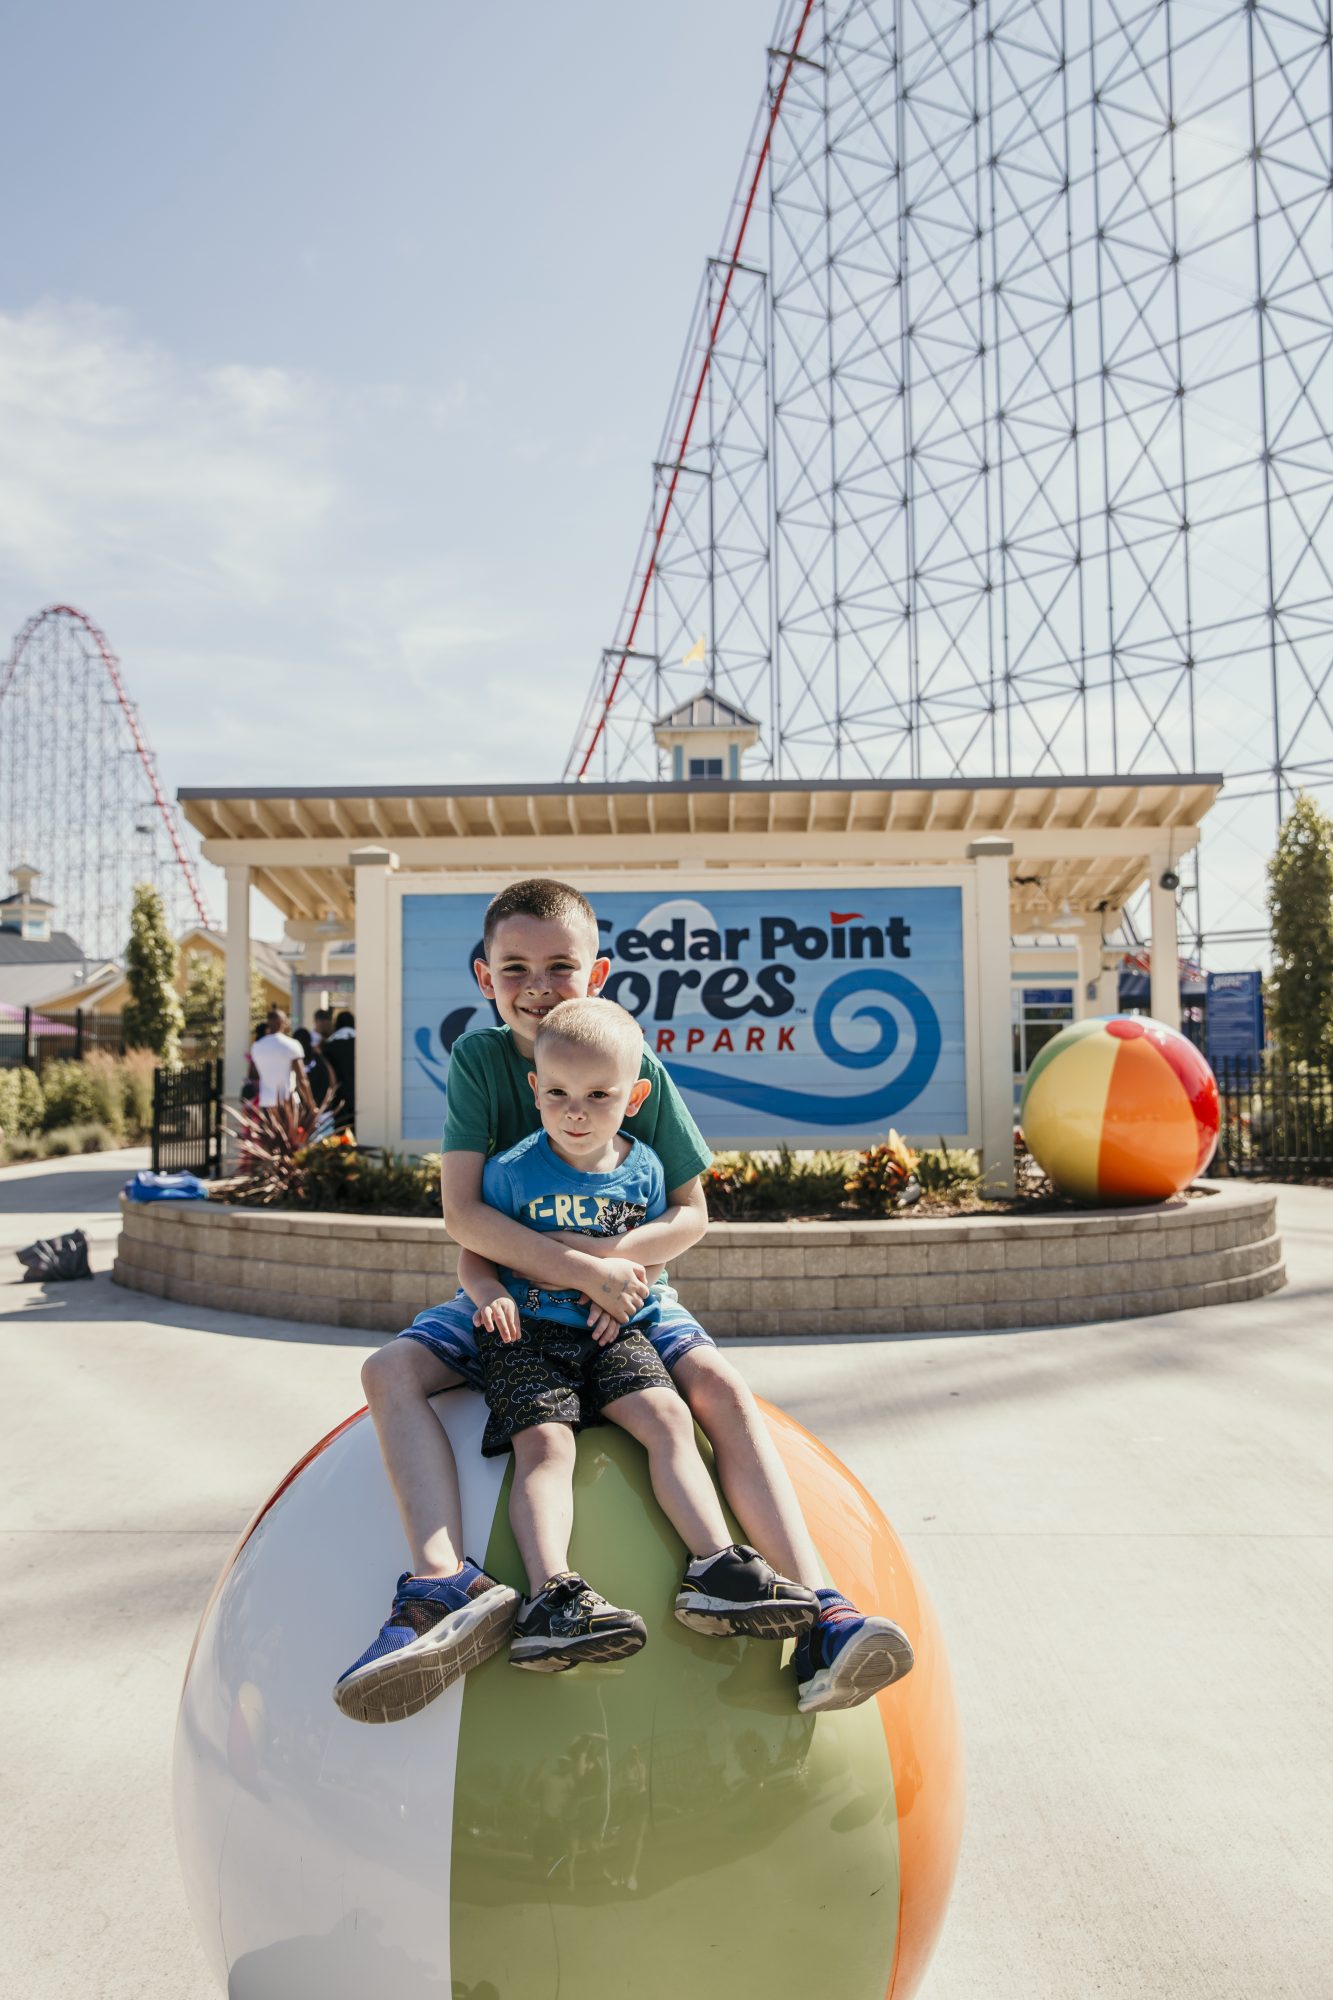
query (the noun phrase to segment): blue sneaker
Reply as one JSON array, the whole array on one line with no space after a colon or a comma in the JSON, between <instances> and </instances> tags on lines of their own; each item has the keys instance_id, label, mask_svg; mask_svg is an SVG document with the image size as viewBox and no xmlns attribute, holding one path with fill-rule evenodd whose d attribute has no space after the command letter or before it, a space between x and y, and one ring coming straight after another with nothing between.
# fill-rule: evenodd
<instances>
[{"instance_id":1,"label":"blue sneaker","mask_svg":"<svg viewBox=\"0 0 1333 2000\"><path fill-rule=\"evenodd\" d=\"M802 1714L857 1706L907 1674L914 1664L913 1648L904 1630L887 1618L862 1615L846 1597L831 1589L820 1589L818 1617L795 1647L794 1662L798 1685L798 1709Z\"/></svg>"},{"instance_id":2,"label":"blue sneaker","mask_svg":"<svg viewBox=\"0 0 1333 2000\"><path fill-rule=\"evenodd\" d=\"M466 1558L455 1575L443 1578L400 1576L390 1614L373 1643L337 1681L332 1697L343 1714L358 1722L379 1723L402 1719L417 1712L470 1669L496 1652L507 1637L519 1604L519 1593L486 1574Z\"/></svg>"}]
</instances>

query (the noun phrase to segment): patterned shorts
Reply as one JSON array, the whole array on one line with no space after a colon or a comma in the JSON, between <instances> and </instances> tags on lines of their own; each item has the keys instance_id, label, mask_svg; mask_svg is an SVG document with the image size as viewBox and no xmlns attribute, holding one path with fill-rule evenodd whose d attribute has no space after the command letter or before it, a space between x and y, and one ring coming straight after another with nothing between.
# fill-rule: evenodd
<instances>
[{"instance_id":1,"label":"patterned shorts","mask_svg":"<svg viewBox=\"0 0 1333 2000\"><path fill-rule=\"evenodd\" d=\"M483 1455L499 1455L509 1450L514 1434L543 1423L566 1424L576 1431L599 1420L603 1407L630 1393L654 1388L674 1392L670 1377L645 1335L629 1328L608 1345L601 1345L577 1329L552 1320L521 1316L521 1339L508 1343L484 1328L477 1333L489 1414L482 1442Z\"/></svg>"},{"instance_id":2,"label":"patterned shorts","mask_svg":"<svg viewBox=\"0 0 1333 2000\"><path fill-rule=\"evenodd\" d=\"M460 1291L455 1297L421 1313L398 1337L410 1338L425 1346L441 1363L455 1370L469 1387L482 1389L483 1378L471 1300ZM694 1348L716 1346L711 1336L681 1308L672 1295L662 1317L646 1331L645 1336L665 1368L672 1373L684 1356Z\"/></svg>"}]
</instances>

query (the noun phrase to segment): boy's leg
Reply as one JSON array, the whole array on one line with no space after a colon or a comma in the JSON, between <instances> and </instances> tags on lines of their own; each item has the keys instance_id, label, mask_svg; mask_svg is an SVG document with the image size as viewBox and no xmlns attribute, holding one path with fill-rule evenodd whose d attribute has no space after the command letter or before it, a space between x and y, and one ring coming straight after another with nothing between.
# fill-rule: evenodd
<instances>
[{"instance_id":1,"label":"boy's leg","mask_svg":"<svg viewBox=\"0 0 1333 2000\"><path fill-rule=\"evenodd\" d=\"M513 1435L512 1443L515 1466L509 1506L510 1522L533 1597L538 1595L550 1579L568 1571L568 1555L573 1516L574 1431L565 1423L538 1423Z\"/></svg>"},{"instance_id":2,"label":"boy's leg","mask_svg":"<svg viewBox=\"0 0 1333 2000\"><path fill-rule=\"evenodd\" d=\"M667 1387L637 1390L604 1405L601 1413L637 1440L647 1452L652 1487L658 1502L693 1558L711 1556L732 1545L717 1494L696 1445L693 1420L684 1402Z\"/></svg>"},{"instance_id":3,"label":"boy's leg","mask_svg":"<svg viewBox=\"0 0 1333 2000\"><path fill-rule=\"evenodd\" d=\"M692 1414L674 1390L662 1361L644 1335L632 1330L605 1348L596 1348L589 1365L589 1391L603 1414L633 1435L647 1450L655 1495L692 1555L675 1602L675 1616L693 1629L709 1636L748 1636L775 1639L798 1636L808 1628L818 1606L813 1591L776 1574L753 1547L732 1544L720 1502L697 1445Z\"/></svg>"},{"instance_id":4,"label":"boy's leg","mask_svg":"<svg viewBox=\"0 0 1333 2000\"><path fill-rule=\"evenodd\" d=\"M746 1533L776 1567L818 1593L816 1620L799 1639L795 1656L799 1706L804 1713L856 1705L907 1674L915 1661L909 1638L892 1619L864 1614L842 1594L824 1585L824 1572L806 1526L798 1497L748 1384L712 1344L700 1339L670 1359L672 1377L714 1450L723 1493Z\"/></svg>"},{"instance_id":5,"label":"boy's leg","mask_svg":"<svg viewBox=\"0 0 1333 2000\"><path fill-rule=\"evenodd\" d=\"M510 1645L510 1664L533 1671L566 1671L582 1662L604 1662L629 1657L646 1643L646 1628L637 1613L609 1604L578 1574L568 1569L568 1547L573 1517L574 1430L563 1423L535 1425L512 1436L515 1466L509 1517L527 1571L530 1593L520 1608Z\"/></svg>"},{"instance_id":6,"label":"boy's leg","mask_svg":"<svg viewBox=\"0 0 1333 2000\"><path fill-rule=\"evenodd\" d=\"M335 1684L334 1701L351 1720L383 1722L410 1716L502 1645L518 1609L518 1592L489 1576L461 1553L462 1529L457 1473L451 1445L429 1404L430 1396L476 1377L469 1308L452 1301L419 1318L414 1328L367 1359L361 1378L416 1567L398 1578L391 1610L377 1637Z\"/></svg>"},{"instance_id":7,"label":"boy's leg","mask_svg":"<svg viewBox=\"0 0 1333 2000\"><path fill-rule=\"evenodd\" d=\"M810 1537L797 1495L747 1382L715 1346L700 1344L689 1347L670 1367L673 1380L712 1447L724 1496L745 1533L776 1570L814 1591L823 1584L825 1573Z\"/></svg>"},{"instance_id":8,"label":"boy's leg","mask_svg":"<svg viewBox=\"0 0 1333 2000\"><path fill-rule=\"evenodd\" d=\"M430 1396L463 1384L464 1376L417 1339L399 1337L371 1355L362 1367L361 1379L387 1473L404 1526L413 1575L439 1577L455 1574L462 1558L462 1517L457 1470L451 1443L430 1405Z\"/></svg>"},{"instance_id":9,"label":"boy's leg","mask_svg":"<svg viewBox=\"0 0 1333 2000\"><path fill-rule=\"evenodd\" d=\"M567 1567L573 1508L574 1433L583 1416L579 1390L583 1337L555 1323L524 1316L519 1340L508 1344L488 1330L479 1336L489 1414L482 1449L489 1456L514 1451L515 1470L510 1502L510 1520L532 1593L523 1601L514 1624L509 1654L511 1665L541 1672L564 1671L584 1661L615 1661L637 1652L647 1640L643 1621L634 1613L612 1605Z\"/></svg>"}]
</instances>

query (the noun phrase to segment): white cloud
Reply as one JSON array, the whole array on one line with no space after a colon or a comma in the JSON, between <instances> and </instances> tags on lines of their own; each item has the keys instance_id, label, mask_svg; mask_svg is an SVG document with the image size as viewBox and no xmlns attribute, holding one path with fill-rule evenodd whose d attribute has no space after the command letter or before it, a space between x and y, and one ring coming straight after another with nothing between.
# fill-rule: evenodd
<instances>
[{"instance_id":1,"label":"white cloud","mask_svg":"<svg viewBox=\"0 0 1333 2000\"><path fill-rule=\"evenodd\" d=\"M271 596L294 555L326 523L338 497L338 481L328 461L318 396L311 386L279 369L232 366L192 373L163 349L134 336L121 316L94 307L46 302L22 314L0 314L0 421L8 444L0 464L0 561L17 586L26 578L39 596L69 573L98 581L110 566L134 560L143 580L187 579L190 587Z\"/></svg>"}]
</instances>

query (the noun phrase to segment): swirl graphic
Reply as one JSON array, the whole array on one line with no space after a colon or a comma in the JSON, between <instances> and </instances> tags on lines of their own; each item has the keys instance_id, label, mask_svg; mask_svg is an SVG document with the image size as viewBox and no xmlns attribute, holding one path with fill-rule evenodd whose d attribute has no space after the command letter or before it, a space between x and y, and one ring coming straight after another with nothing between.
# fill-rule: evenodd
<instances>
[{"instance_id":1,"label":"swirl graphic","mask_svg":"<svg viewBox=\"0 0 1333 2000\"><path fill-rule=\"evenodd\" d=\"M853 1009L852 1020L872 1019L880 1031L871 1049L850 1049L836 1039L833 1015L839 1004L853 994L876 991L896 999L910 1016L916 1040L907 1064L893 1080L861 1096L831 1096L790 1090L715 1073L673 1060L667 1065L677 1085L756 1110L814 1125L845 1125L883 1122L913 1102L931 1079L940 1056L942 1040L938 1018L928 996L902 975L872 967L842 975L825 989L816 1004L813 1023L816 1042L822 1054L844 1068L863 1069L883 1064L893 1055L899 1040L898 1022L886 1008L870 1004Z\"/></svg>"}]
</instances>

